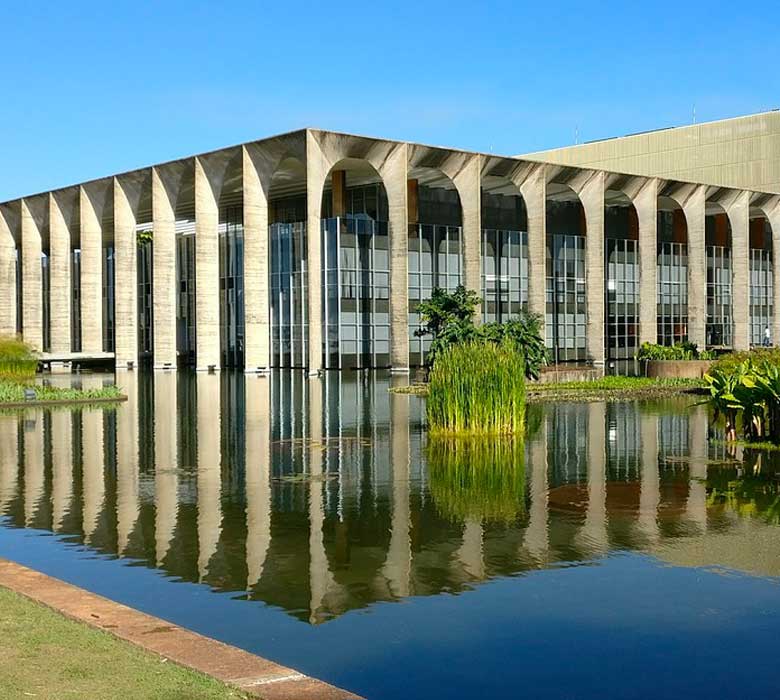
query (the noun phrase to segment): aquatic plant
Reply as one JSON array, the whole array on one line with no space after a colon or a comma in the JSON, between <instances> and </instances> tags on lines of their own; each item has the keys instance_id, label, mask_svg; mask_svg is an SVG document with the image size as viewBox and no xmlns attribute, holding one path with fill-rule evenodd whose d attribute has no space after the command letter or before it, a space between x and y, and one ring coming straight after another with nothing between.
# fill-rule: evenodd
<instances>
[{"instance_id":1,"label":"aquatic plant","mask_svg":"<svg viewBox=\"0 0 780 700\"><path fill-rule=\"evenodd\" d=\"M473 439L435 437L430 439L427 448L427 460L429 475L429 487L436 506L443 517L460 523L467 520L512 522L525 512L525 487L524 440L519 436L499 440L480 438Z\"/></svg>"},{"instance_id":2,"label":"aquatic plant","mask_svg":"<svg viewBox=\"0 0 780 700\"><path fill-rule=\"evenodd\" d=\"M496 343L481 341L471 341L455 345L443 351L431 371L428 396L426 406L429 429L433 433L456 434L520 434L524 427L525 409L525 376L523 355L512 342Z\"/></svg>"},{"instance_id":3,"label":"aquatic plant","mask_svg":"<svg viewBox=\"0 0 780 700\"><path fill-rule=\"evenodd\" d=\"M38 359L32 346L15 337L0 336L0 378L15 381L24 381L33 378L38 368Z\"/></svg>"},{"instance_id":4,"label":"aquatic plant","mask_svg":"<svg viewBox=\"0 0 780 700\"><path fill-rule=\"evenodd\" d=\"M542 319L540 315L522 311L514 317L503 323L487 323L479 327L477 333L478 337L494 342L512 341L523 354L525 363L525 374L528 379L538 380L542 366L548 365L549 359L549 351L544 341Z\"/></svg>"}]
</instances>

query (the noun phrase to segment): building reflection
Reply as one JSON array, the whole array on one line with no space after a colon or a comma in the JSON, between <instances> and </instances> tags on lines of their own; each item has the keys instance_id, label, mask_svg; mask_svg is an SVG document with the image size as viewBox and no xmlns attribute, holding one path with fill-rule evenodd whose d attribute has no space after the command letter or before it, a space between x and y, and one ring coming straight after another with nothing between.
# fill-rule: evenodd
<instances>
[{"instance_id":1,"label":"building reflection","mask_svg":"<svg viewBox=\"0 0 780 700\"><path fill-rule=\"evenodd\" d=\"M767 492L778 493L772 456L734 462L708 438L713 429L705 407L679 404L591 403L531 406L528 439L509 448L492 445L469 451L429 443L424 428L424 405L419 398L387 391L399 379L368 373L307 378L300 373L280 372L269 377L158 372L151 374L128 372L116 378L129 398L115 410L40 411L0 416L0 512L8 525L49 530L100 552L157 568L175 580L200 582L278 607L313 625L375 602L464 590L487 580L565 563L594 562L618 549L646 552L679 564L732 566L752 573L780 575L776 528L780 519Z\"/></svg>"}]
</instances>

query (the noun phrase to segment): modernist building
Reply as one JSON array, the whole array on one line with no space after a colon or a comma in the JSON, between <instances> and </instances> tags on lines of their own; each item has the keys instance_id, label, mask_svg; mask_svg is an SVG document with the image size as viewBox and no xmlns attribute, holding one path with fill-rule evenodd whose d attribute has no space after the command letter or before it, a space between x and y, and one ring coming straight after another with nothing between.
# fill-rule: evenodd
<instances>
[{"instance_id":1,"label":"modernist building","mask_svg":"<svg viewBox=\"0 0 780 700\"><path fill-rule=\"evenodd\" d=\"M780 284L774 284L773 251L780 246L780 195L751 188L561 164L534 157L505 157L306 129L0 204L0 333L20 333L54 363L83 358L113 358L118 368L136 367L142 359L161 369L188 363L203 371L232 367L260 373L274 367L329 368L388 367L400 372L422 362L427 342L415 336L417 304L437 286L451 289L460 283L481 293L483 320L507 319L523 308L544 316L547 341L558 361L614 366L633 356L640 342L689 340L703 347L745 348L763 341L765 328L780 338Z\"/></svg>"}]
</instances>

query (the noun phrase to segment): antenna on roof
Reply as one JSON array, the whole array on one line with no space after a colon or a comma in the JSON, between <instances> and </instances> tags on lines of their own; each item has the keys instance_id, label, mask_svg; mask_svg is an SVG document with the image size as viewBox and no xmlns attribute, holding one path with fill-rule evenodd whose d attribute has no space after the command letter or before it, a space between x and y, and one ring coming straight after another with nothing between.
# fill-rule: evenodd
<instances>
[{"instance_id":1,"label":"antenna on roof","mask_svg":"<svg viewBox=\"0 0 780 700\"><path fill-rule=\"evenodd\" d=\"M696 122L696 107L695 102L692 107L692 123L695 124Z\"/></svg>"},{"instance_id":2,"label":"antenna on roof","mask_svg":"<svg viewBox=\"0 0 780 700\"><path fill-rule=\"evenodd\" d=\"M575 145L578 145L579 141L579 129L578 125L575 125Z\"/></svg>"}]
</instances>

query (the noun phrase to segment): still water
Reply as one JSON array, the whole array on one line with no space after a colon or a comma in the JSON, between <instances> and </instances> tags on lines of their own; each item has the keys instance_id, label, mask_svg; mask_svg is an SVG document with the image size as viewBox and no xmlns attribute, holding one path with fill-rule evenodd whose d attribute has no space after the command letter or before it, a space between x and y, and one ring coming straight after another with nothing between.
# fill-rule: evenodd
<instances>
[{"instance_id":1,"label":"still water","mask_svg":"<svg viewBox=\"0 0 780 700\"><path fill-rule=\"evenodd\" d=\"M130 400L115 411L40 411L0 415L0 555L249 650L371 698L491 697L602 698L686 698L764 696L780 690L777 662L780 615L780 453L744 454L723 447L705 409L688 398L656 402L547 403L530 406L525 442L468 445L431 445L424 428L424 403L419 398L389 393L390 378L379 373L333 374L311 381L297 373L277 373L270 378L141 372L116 377ZM83 383L103 381L99 375L83 376Z\"/></svg>"}]
</instances>

